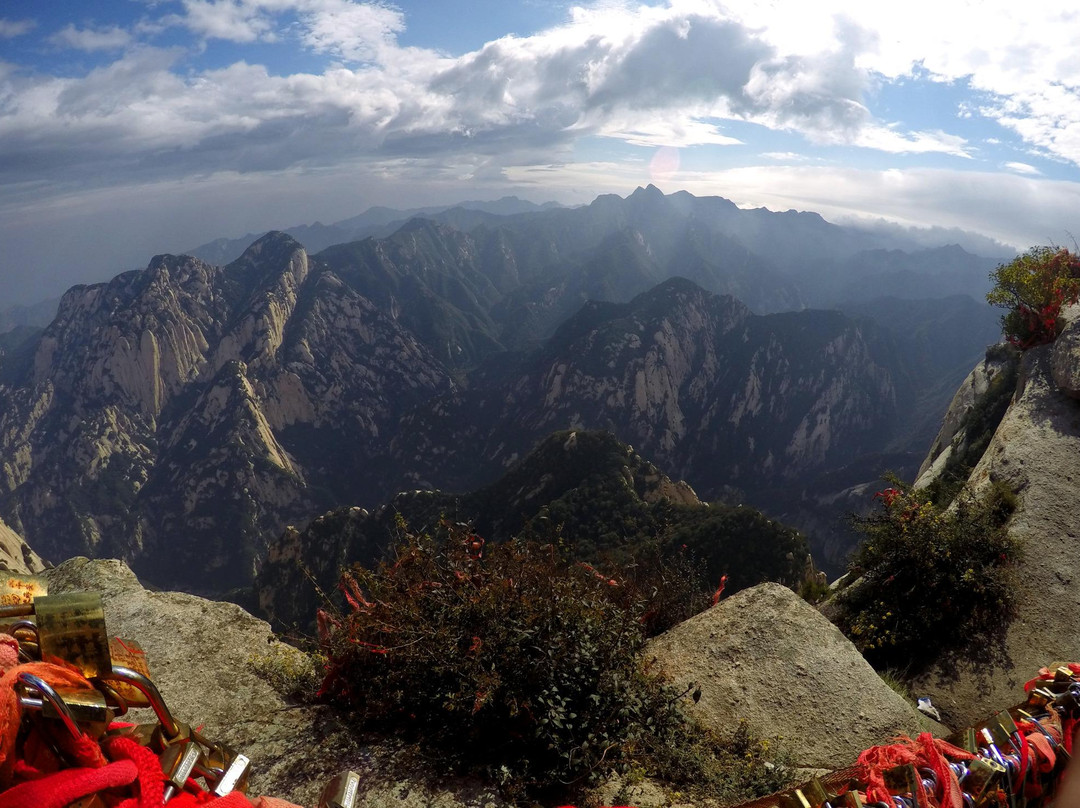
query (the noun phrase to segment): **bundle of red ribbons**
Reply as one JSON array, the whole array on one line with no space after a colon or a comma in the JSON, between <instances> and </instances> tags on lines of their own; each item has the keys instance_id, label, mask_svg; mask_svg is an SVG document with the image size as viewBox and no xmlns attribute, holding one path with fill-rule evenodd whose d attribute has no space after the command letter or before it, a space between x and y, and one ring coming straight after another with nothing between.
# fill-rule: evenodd
<instances>
[{"instance_id":1,"label":"bundle of red ribbons","mask_svg":"<svg viewBox=\"0 0 1080 808\"><path fill-rule=\"evenodd\" d=\"M1072 751L1073 738L1080 715L1080 664L1073 663L1044 668L1025 685L1026 700L944 740L925 733L914 739L903 737L891 744L873 747L862 752L855 766L814 779L788 791L748 803L738 808L981 808L1042 808L1051 804Z\"/></svg>"}]
</instances>

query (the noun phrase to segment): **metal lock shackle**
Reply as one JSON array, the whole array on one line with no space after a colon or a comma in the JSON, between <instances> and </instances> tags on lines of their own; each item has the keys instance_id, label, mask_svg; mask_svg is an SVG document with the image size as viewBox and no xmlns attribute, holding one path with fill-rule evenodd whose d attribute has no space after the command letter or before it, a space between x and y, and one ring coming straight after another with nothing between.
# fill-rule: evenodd
<instances>
[{"instance_id":1,"label":"metal lock shackle","mask_svg":"<svg viewBox=\"0 0 1080 808\"><path fill-rule=\"evenodd\" d=\"M146 696L159 721L166 736L170 739L176 738L180 733L179 727L155 684L148 677L129 668L121 666L113 666L110 672L102 673L96 678L108 681L119 681L130 685L138 690Z\"/></svg>"},{"instance_id":2,"label":"metal lock shackle","mask_svg":"<svg viewBox=\"0 0 1080 808\"><path fill-rule=\"evenodd\" d=\"M59 695L54 688L38 676L25 672L18 674L18 681L39 691L45 700L50 703L74 738L78 739L83 737L84 733L79 727L69 707ZM26 702L20 702L27 706L42 706L41 702L31 698Z\"/></svg>"},{"instance_id":3,"label":"metal lock shackle","mask_svg":"<svg viewBox=\"0 0 1080 808\"><path fill-rule=\"evenodd\" d=\"M29 661L40 660L40 636L37 625L32 620L26 619L20 619L10 625L8 633L18 641L18 652L20 660ZM17 638L15 633L20 630L32 632L34 636L33 646L37 649L37 657L33 656L27 649L25 642Z\"/></svg>"}]
</instances>

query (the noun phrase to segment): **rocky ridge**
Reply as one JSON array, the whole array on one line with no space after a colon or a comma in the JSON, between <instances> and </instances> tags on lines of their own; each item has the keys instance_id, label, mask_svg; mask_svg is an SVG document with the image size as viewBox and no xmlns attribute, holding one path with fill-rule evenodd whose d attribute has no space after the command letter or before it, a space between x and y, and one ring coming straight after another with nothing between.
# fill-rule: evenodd
<instances>
[{"instance_id":1,"label":"rocky ridge","mask_svg":"<svg viewBox=\"0 0 1080 808\"><path fill-rule=\"evenodd\" d=\"M1068 314L1069 323L1055 343L1025 350L1020 359L1019 381L1013 400L981 459L971 473L968 484L977 494L993 482L1004 483L1018 495L1020 504L1007 528L1022 544L1023 557L1017 571L1016 590L1018 613L1005 629L1006 661L996 666L945 663L922 677L918 684L958 725L982 718L986 712L1015 701L1018 688L1040 668L1056 661L1080 660L1080 644L1073 617L1080 606L1080 552L1076 551L1080 528L1080 514L1074 506L1080 474L1080 389L1071 372L1080 360L1075 348L1080 334L1080 310L1074 307ZM932 467L919 481L927 484L934 473Z\"/></svg>"},{"instance_id":2,"label":"rocky ridge","mask_svg":"<svg viewBox=\"0 0 1080 808\"><path fill-rule=\"evenodd\" d=\"M213 267L190 257L159 256L145 272L125 273L107 284L74 288L63 299L58 317L38 341L30 373L21 385L0 387L0 455L5 459L0 511L47 556L62 557L75 552L122 555L151 577L198 589L225 589L250 579L269 537L354 493L366 476L354 463L376 453L377 437L406 407L452 385L446 371L413 336L322 266L313 267L301 245L279 234L264 237L228 269ZM352 462L327 462L326 446L334 446L333 459L355 456Z\"/></svg>"}]
</instances>

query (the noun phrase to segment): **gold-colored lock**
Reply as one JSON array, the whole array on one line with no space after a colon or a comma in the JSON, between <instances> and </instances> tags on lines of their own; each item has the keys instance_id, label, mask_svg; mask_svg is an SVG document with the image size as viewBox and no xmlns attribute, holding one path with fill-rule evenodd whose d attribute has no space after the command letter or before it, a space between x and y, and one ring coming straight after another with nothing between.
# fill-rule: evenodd
<instances>
[{"instance_id":1,"label":"gold-colored lock","mask_svg":"<svg viewBox=\"0 0 1080 808\"><path fill-rule=\"evenodd\" d=\"M33 607L37 625L42 660L48 661L48 657L57 657L76 666L88 679L111 672L112 666L101 594L94 592L75 592L58 595L38 597L34 599Z\"/></svg>"},{"instance_id":2,"label":"gold-colored lock","mask_svg":"<svg viewBox=\"0 0 1080 808\"><path fill-rule=\"evenodd\" d=\"M86 734L96 739L103 735L114 717L106 702L104 695L96 690L83 688L79 689L56 686L55 690L66 706L70 714ZM47 700L43 700L43 717L56 719L60 717L55 707Z\"/></svg>"},{"instance_id":3,"label":"gold-colored lock","mask_svg":"<svg viewBox=\"0 0 1080 808\"><path fill-rule=\"evenodd\" d=\"M109 649L111 665L118 665L135 671L143 676L150 678L150 672L146 654L138 642L112 636L109 640ZM126 701L129 707L142 708L151 706L149 698L137 688L128 683L118 680L110 680L107 685Z\"/></svg>"},{"instance_id":4,"label":"gold-colored lock","mask_svg":"<svg viewBox=\"0 0 1080 808\"><path fill-rule=\"evenodd\" d=\"M829 801L829 796L821 782L818 778L814 777L807 784L802 787L804 793L813 808L818 808Z\"/></svg>"},{"instance_id":5,"label":"gold-colored lock","mask_svg":"<svg viewBox=\"0 0 1080 808\"><path fill-rule=\"evenodd\" d=\"M46 580L38 576L26 576L0 572L0 607L6 607L32 604L35 598L48 595L48 589Z\"/></svg>"},{"instance_id":6,"label":"gold-colored lock","mask_svg":"<svg viewBox=\"0 0 1080 808\"><path fill-rule=\"evenodd\" d=\"M851 789L844 794L844 802L845 808L864 808L863 801L858 791L854 789Z\"/></svg>"}]
</instances>

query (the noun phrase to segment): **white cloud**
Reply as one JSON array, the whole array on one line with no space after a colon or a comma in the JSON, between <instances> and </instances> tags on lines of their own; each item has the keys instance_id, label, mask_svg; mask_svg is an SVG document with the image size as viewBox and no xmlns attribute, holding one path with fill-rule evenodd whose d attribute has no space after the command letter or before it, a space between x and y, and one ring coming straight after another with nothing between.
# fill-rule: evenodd
<instances>
[{"instance_id":1,"label":"white cloud","mask_svg":"<svg viewBox=\"0 0 1080 808\"><path fill-rule=\"evenodd\" d=\"M789 151L787 152L764 152L760 154L760 157L771 160L789 163L794 162L798 163L807 162L810 158L806 155Z\"/></svg>"},{"instance_id":2,"label":"white cloud","mask_svg":"<svg viewBox=\"0 0 1080 808\"><path fill-rule=\"evenodd\" d=\"M86 51L97 51L118 50L126 47L132 42L132 37L129 32L118 26L79 29L70 24L48 38L54 45Z\"/></svg>"},{"instance_id":3,"label":"white cloud","mask_svg":"<svg viewBox=\"0 0 1080 808\"><path fill-rule=\"evenodd\" d=\"M396 35L404 30L404 19L401 12L386 6L370 3L354 3L347 0L315 0L315 2L298 3L306 29L302 35L303 42L318 52L330 53L350 61L371 61L377 59L384 50L393 46Z\"/></svg>"},{"instance_id":4,"label":"white cloud","mask_svg":"<svg viewBox=\"0 0 1080 808\"><path fill-rule=\"evenodd\" d=\"M1042 0L1033 4L1018 4L1009 0L913 0L903 3L866 2L862 0L821 0L812 4L799 0L775 0L765 5L754 0L729 0L726 5L743 24L761 27L763 38L787 54L820 54L836 48L838 39L855 51L854 65L890 80L924 72L941 82L961 82L989 96L979 114L991 116L1032 144L1080 166L1080 135L1075 134L1080 116L1080 62L1074 56L1080 49L1080 9L1070 0ZM847 25L830 30L829 20L842 19Z\"/></svg>"},{"instance_id":5,"label":"white cloud","mask_svg":"<svg viewBox=\"0 0 1080 808\"><path fill-rule=\"evenodd\" d=\"M295 26L302 44L318 53L327 53L350 62L365 62L375 60L386 47L393 45L394 37L404 29L404 16L399 10L381 3L346 0L183 0L184 13L168 17L170 24L183 26L202 37L243 43L280 40ZM296 15L296 23L285 23L282 15Z\"/></svg>"},{"instance_id":6,"label":"white cloud","mask_svg":"<svg viewBox=\"0 0 1080 808\"><path fill-rule=\"evenodd\" d=\"M200 36L244 43L265 39L273 39L274 22L272 17L261 4L242 0L183 0L184 15L174 17L173 21L186 27Z\"/></svg>"},{"instance_id":7,"label":"white cloud","mask_svg":"<svg viewBox=\"0 0 1080 808\"><path fill-rule=\"evenodd\" d=\"M633 145L683 148L700 145L742 145L743 141L724 134L718 126L704 121L692 119L681 119L665 120L643 115L638 121L630 117L624 118L614 118L601 127L597 133L602 136L622 140Z\"/></svg>"},{"instance_id":8,"label":"white cloud","mask_svg":"<svg viewBox=\"0 0 1080 808\"><path fill-rule=\"evenodd\" d=\"M544 162L582 136L601 135L644 146L732 145L740 141L723 130L724 120L740 120L804 135L812 142L859 146L889 153L938 153L967 157L965 140L943 132L908 132L874 119L864 100L875 79L863 62L878 40L852 20L814 17L810 38L794 51L770 28L759 28L752 14L741 20L707 0L674 0L670 6L641 6L628 3L574 9L568 23L527 37L507 36L457 58L397 44L404 24L401 11L381 3L340 0L182 0L182 14L142 21L133 31L152 31L155 24L184 25L199 37L244 43L292 37L310 49L344 61L320 74L271 75L264 67L240 62L218 70L182 71L173 52L141 46L82 77L10 76L0 89L0 149L8 158L0 169L0 180L11 182L44 177L122 181L133 175L146 180L226 169L261 171L334 162L366 154L370 160L442 154L471 155L491 166L521 163L525 154ZM125 35L120 29L78 29L68 26L57 37L83 47L119 47Z\"/></svg>"},{"instance_id":9,"label":"white cloud","mask_svg":"<svg viewBox=\"0 0 1080 808\"><path fill-rule=\"evenodd\" d=\"M863 128L853 140L853 145L885 152L901 154L940 153L971 159L966 142L963 138L940 131L901 133L892 128L879 126L871 126Z\"/></svg>"},{"instance_id":10,"label":"white cloud","mask_svg":"<svg viewBox=\"0 0 1080 808\"><path fill-rule=\"evenodd\" d=\"M1004 167L1017 173L1032 176L1039 176L1043 174L1039 169L1029 164L1021 162L1005 162Z\"/></svg>"},{"instance_id":11,"label":"white cloud","mask_svg":"<svg viewBox=\"0 0 1080 808\"><path fill-rule=\"evenodd\" d=\"M0 18L0 39L9 39L24 35L32 30L36 27L37 23L33 19L11 20L4 18Z\"/></svg>"}]
</instances>

